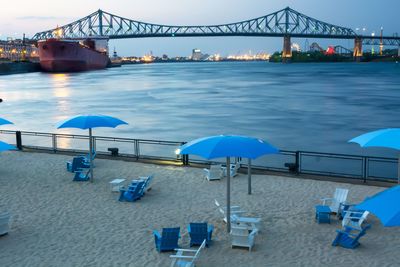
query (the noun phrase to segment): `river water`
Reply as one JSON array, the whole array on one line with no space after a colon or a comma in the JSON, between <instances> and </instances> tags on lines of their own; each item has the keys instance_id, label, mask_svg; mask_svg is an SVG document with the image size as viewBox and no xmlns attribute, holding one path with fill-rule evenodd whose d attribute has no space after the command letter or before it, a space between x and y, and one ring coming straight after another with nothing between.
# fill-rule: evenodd
<instances>
[{"instance_id":1,"label":"river water","mask_svg":"<svg viewBox=\"0 0 400 267\"><path fill-rule=\"evenodd\" d=\"M179 141L185 141L204 136L222 134L250 135L264 139L281 149L358 154L365 155L396 156L395 152L388 149L361 149L355 144L346 143L349 139L366 132L383 128L400 127L400 64L389 63L276 64L264 62L221 62L217 63L180 63L132 65L97 71L68 74L35 73L0 76L0 96L3 100L0 116L14 122L15 126L3 125L1 129L63 133L87 134L85 130L56 130L56 123L73 115L84 113L99 113L114 116L126 121L130 124L113 129L99 128L94 131L95 135Z\"/></svg>"}]
</instances>

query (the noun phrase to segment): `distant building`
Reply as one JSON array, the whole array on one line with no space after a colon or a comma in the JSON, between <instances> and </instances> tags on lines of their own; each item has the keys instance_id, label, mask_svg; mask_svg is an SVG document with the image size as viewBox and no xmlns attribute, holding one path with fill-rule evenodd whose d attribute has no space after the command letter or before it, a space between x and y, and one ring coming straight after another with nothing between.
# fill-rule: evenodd
<instances>
[{"instance_id":1,"label":"distant building","mask_svg":"<svg viewBox=\"0 0 400 267\"><path fill-rule=\"evenodd\" d=\"M196 61L201 60L202 60L203 56L200 49L194 49L193 48L192 53L191 59Z\"/></svg>"}]
</instances>

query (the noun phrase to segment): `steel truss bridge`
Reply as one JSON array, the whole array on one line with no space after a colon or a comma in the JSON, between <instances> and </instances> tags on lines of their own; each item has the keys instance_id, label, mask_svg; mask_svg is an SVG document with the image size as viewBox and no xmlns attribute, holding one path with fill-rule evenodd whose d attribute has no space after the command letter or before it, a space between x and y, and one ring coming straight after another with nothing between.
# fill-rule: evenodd
<instances>
[{"instance_id":1,"label":"steel truss bridge","mask_svg":"<svg viewBox=\"0 0 400 267\"><path fill-rule=\"evenodd\" d=\"M36 33L33 37L34 40L39 40L51 38L60 38L81 39L96 36L102 36L111 39L137 38L154 37L201 37L224 36L243 36L284 37L284 52L290 49L290 37L303 38L355 39L355 51L362 49L362 44L371 45L379 45L400 46L400 37L396 36L365 36L356 34L352 29L327 23L310 17L288 7L273 13L253 19L232 23L218 25L198 26L175 26L147 23L133 20L114 15L105 11L99 10L83 18L63 26L46 31Z\"/></svg>"}]
</instances>

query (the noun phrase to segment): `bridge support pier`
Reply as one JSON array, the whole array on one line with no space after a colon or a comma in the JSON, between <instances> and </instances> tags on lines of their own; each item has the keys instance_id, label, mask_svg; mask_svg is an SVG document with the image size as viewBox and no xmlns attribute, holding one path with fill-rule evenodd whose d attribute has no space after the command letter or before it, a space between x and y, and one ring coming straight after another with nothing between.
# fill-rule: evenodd
<instances>
[{"instance_id":1,"label":"bridge support pier","mask_svg":"<svg viewBox=\"0 0 400 267\"><path fill-rule=\"evenodd\" d=\"M285 35L284 38L283 48L282 57L282 61L283 63L290 62L292 56L291 43L291 39L289 35Z\"/></svg>"},{"instance_id":2,"label":"bridge support pier","mask_svg":"<svg viewBox=\"0 0 400 267\"><path fill-rule=\"evenodd\" d=\"M362 44L362 38L357 37L355 40L354 45L354 49L353 56L355 60L355 61L360 62L363 55Z\"/></svg>"}]
</instances>

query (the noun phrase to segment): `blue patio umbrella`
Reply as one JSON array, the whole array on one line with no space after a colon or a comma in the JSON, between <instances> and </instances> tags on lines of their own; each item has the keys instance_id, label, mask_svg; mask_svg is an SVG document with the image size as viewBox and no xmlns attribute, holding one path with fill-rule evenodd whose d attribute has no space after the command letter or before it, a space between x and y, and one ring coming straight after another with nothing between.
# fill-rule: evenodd
<instances>
[{"instance_id":1,"label":"blue patio umbrella","mask_svg":"<svg viewBox=\"0 0 400 267\"><path fill-rule=\"evenodd\" d=\"M400 128L388 128L366 133L348 141L351 142L358 143L362 147L383 147L395 149L400 151ZM400 181L400 156L399 154L398 175L398 184Z\"/></svg>"},{"instance_id":2,"label":"blue patio umbrella","mask_svg":"<svg viewBox=\"0 0 400 267\"><path fill-rule=\"evenodd\" d=\"M248 170L249 195L251 192L251 159L255 159L263 155L279 153L279 150L268 143L259 139L250 137L233 135L219 135L217 136L213 136L196 139L180 147L179 154L191 154L200 156L207 159L212 159L226 157L227 175L227 231L230 232L230 172L229 168L230 164L230 157L241 157L249 159Z\"/></svg>"},{"instance_id":3,"label":"blue patio umbrella","mask_svg":"<svg viewBox=\"0 0 400 267\"><path fill-rule=\"evenodd\" d=\"M0 118L0 125L10 124L14 124L12 122L2 118Z\"/></svg>"},{"instance_id":4,"label":"blue patio umbrella","mask_svg":"<svg viewBox=\"0 0 400 267\"><path fill-rule=\"evenodd\" d=\"M0 141L0 152L10 150L14 150L17 148L14 146L9 144L2 141Z\"/></svg>"},{"instance_id":5,"label":"blue patio umbrella","mask_svg":"<svg viewBox=\"0 0 400 267\"><path fill-rule=\"evenodd\" d=\"M92 128L103 127L109 127L114 128L118 126L118 125L127 124L126 122L114 117L98 114L91 115L78 115L59 123L57 129L64 128L70 128L89 129L89 142L90 178L91 183L93 180L92 155L93 150L92 133Z\"/></svg>"},{"instance_id":6,"label":"blue patio umbrella","mask_svg":"<svg viewBox=\"0 0 400 267\"><path fill-rule=\"evenodd\" d=\"M400 184L391 188L385 190L371 197L366 198L363 202L355 207L362 210L366 210L377 216L381 221L384 226L389 227L396 226L400 226Z\"/></svg>"}]
</instances>

